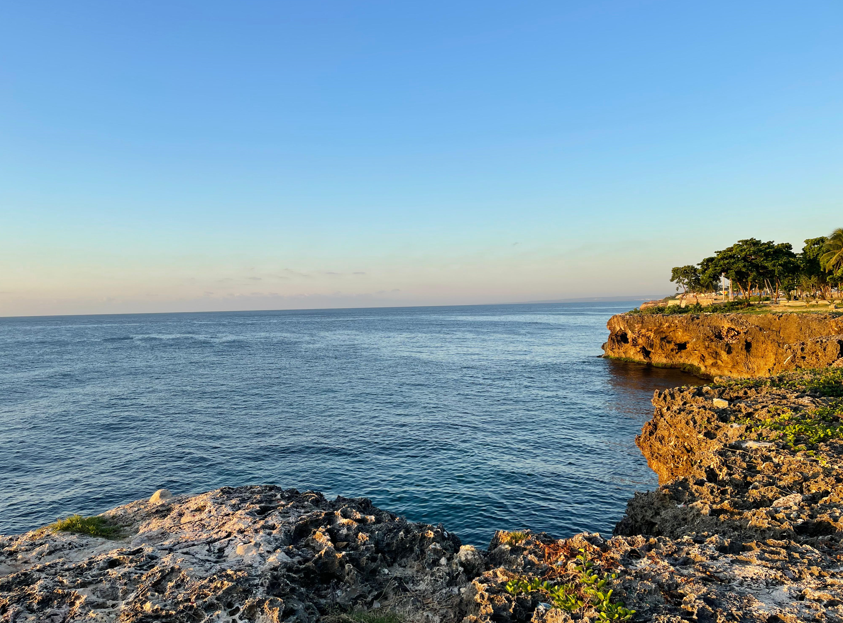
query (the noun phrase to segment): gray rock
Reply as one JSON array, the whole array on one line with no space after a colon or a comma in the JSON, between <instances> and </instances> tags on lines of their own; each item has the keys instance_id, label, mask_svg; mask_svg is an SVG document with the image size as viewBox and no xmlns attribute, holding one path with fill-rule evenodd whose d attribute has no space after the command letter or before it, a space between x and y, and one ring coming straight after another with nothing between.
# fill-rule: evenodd
<instances>
[{"instance_id":1,"label":"gray rock","mask_svg":"<svg viewBox=\"0 0 843 623\"><path fill-rule=\"evenodd\" d=\"M374 507L369 500L337 498L331 502L319 493L284 490L270 485L222 489L191 497L179 496L162 505L139 501L109 511L103 515L122 528L122 538L114 540L72 534L37 531L17 536L0 537L0 621L12 612L14 623L90 621L128 623L237 621L241 623L310 622L336 612L372 608L376 599L383 609L400 614L405 622L456 623L465 615L459 589L468 585L479 570L469 552L460 553L460 540L439 527L414 523Z\"/></svg>"},{"instance_id":2,"label":"gray rock","mask_svg":"<svg viewBox=\"0 0 843 623\"><path fill-rule=\"evenodd\" d=\"M166 489L159 489L153 493L153 494L149 499L149 503L159 503L167 500L173 497L172 493Z\"/></svg>"}]
</instances>

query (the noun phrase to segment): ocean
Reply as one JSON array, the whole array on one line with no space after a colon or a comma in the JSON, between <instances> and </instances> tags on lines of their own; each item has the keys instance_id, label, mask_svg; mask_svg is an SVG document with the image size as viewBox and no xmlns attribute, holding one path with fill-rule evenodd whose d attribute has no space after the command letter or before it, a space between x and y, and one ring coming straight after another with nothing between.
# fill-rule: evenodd
<instances>
[{"instance_id":1,"label":"ocean","mask_svg":"<svg viewBox=\"0 0 843 623\"><path fill-rule=\"evenodd\" d=\"M633 441L652 411L653 390L700 381L679 372L599 359L609 317L638 304L623 302L373 309L0 318L0 534L20 533L74 513L93 515L168 487L175 495L246 484L269 484L350 497L370 497L377 506L419 522L441 523L467 543L484 547L496 529L529 529L563 537L583 530L610 533L634 491L651 489L658 483Z\"/></svg>"}]
</instances>

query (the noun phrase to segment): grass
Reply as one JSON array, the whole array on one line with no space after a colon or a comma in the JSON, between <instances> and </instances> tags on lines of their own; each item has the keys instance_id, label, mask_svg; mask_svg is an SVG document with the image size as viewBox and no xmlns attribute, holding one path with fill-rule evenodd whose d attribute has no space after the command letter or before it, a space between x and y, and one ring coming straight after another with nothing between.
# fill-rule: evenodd
<instances>
[{"instance_id":1,"label":"grass","mask_svg":"<svg viewBox=\"0 0 843 623\"><path fill-rule=\"evenodd\" d=\"M771 386L801 391L828 397L843 397L843 368L824 368L804 371L800 374L784 375L770 379Z\"/></svg>"},{"instance_id":2,"label":"grass","mask_svg":"<svg viewBox=\"0 0 843 623\"><path fill-rule=\"evenodd\" d=\"M751 432L766 432L765 437L782 441L792 450L800 451L832 439L843 439L843 400L838 399L827 405L817 408L794 411L787 409L778 410L763 420L752 420L744 422Z\"/></svg>"},{"instance_id":3,"label":"grass","mask_svg":"<svg viewBox=\"0 0 843 623\"><path fill-rule=\"evenodd\" d=\"M750 433L761 433L770 439L784 442L790 449L800 451L832 439L843 439L843 368L821 368L796 371L769 378L753 379L736 379L723 382L720 386L738 388L779 388L819 397L832 398L826 404L820 407L806 409L772 408L766 418L761 420L755 419L742 420Z\"/></svg>"},{"instance_id":4,"label":"grass","mask_svg":"<svg viewBox=\"0 0 843 623\"><path fill-rule=\"evenodd\" d=\"M833 317L838 317L843 316L843 312L833 310L829 306L823 309L811 308L793 308L771 307L754 307L754 306L738 312L748 315L789 314L799 314L803 315L810 314L827 314Z\"/></svg>"},{"instance_id":5,"label":"grass","mask_svg":"<svg viewBox=\"0 0 843 623\"><path fill-rule=\"evenodd\" d=\"M697 303L683 307L679 304L674 305L656 306L643 309L637 308L627 313L633 315L668 315L701 314L738 312L750 309L750 304L743 301L730 301L725 303L706 306L703 306Z\"/></svg>"},{"instance_id":6,"label":"grass","mask_svg":"<svg viewBox=\"0 0 843 623\"><path fill-rule=\"evenodd\" d=\"M829 304L822 304L811 307L788 307L768 304L760 305L756 302L749 303L744 300L736 300L704 306L696 303L682 307L678 304L649 307L644 309L637 308L629 311L628 315L671 315L704 314L735 313L750 315L786 314L828 314L834 317L843 316L843 312L836 310Z\"/></svg>"},{"instance_id":7,"label":"grass","mask_svg":"<svg viewBox=\"0 0 843 623\"><path fill-rule=\"evenodd\" d=\"M529 535L529 533L521 531L513 531L515 532L510 532L500 540L509 545L517 545L524 541Z\"/></svg>"},{"instance_id":8,"label":"grass","mask_svg":"<svg viewBox=\"0 0 843 623\"><path fill-rule=\"evenodd\" d=\"M725 381L719 385L726 387L741 387L754 388L767 387L780 388L823 397L843 397L843 368L820 368L818 369L805 369L768 378L750 379L737 379Z\"/></svg>"},{"instance_id":9,"label":"grass","mask_svg":"<svg viewBox=\"0 0 843 623\"><path fill-rule=\"evenodd\" d=\"M54 532L65 532L105 538L117 538L119 535L119 527L109 522L106 518L99 516L86 517L76 514L60 520L46 527Z\"/></svg>"}]
</instances>

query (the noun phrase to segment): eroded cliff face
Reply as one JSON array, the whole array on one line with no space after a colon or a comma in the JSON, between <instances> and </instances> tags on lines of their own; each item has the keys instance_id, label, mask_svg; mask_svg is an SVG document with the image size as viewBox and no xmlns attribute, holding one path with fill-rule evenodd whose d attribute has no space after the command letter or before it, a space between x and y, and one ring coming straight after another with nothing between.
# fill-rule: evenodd
<instances>
[{"instance_id":1,"label":"eroded cliff face","mask_svg":"<svg viewBox=\"0 0 843 623\"><path fill-rule=\"evenodd\" d=\"M759 382L753 385L738 381L710 387L680 388L655 393L656 413L636 440L649 465L659 474L660 485L657 490L636 495L628 504L627 515L616 527L616 534L644 534L677 538L696 533L716 534L742 542L767 539L788 540L820 548L833 545L837 554L843 533L843 402L840 398L794 388L798 383ZM843 374L837 374L839 386L833 395L843 395Z\"/></svg>"},{"instance_id":2,"label":"eroded cliff face","mask_svg":"<svg viewBox=\"0 0 843 623\"><path fill-rule=\"evenodd\" d=\"M654 315L621 314L612 317L608 322L609 338L604 347L604 356L661 366L682 368L706 377L763 377L803 368L820 368L843 362L843 318L827 314L772 314L766 315L724 314Z\"/></svg>"}]
</instances>

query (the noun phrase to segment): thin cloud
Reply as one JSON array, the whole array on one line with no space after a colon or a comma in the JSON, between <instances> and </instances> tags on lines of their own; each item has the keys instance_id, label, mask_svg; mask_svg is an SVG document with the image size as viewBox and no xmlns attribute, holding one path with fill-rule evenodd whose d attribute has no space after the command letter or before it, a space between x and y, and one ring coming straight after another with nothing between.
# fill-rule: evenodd
<instances>
[{"instance_id":1,"label":"thin cloud","mask_svg":"<svg viewBox=\"0 0 843 623\"><path fill-rule=\"evenodd\" d=\"M284 272L291 275L304 278L308 278L308 279L312 278L312 276L306 273L301 272L290 269L285 268L283 271Z\"/></svg>"}]
</instances>

